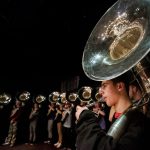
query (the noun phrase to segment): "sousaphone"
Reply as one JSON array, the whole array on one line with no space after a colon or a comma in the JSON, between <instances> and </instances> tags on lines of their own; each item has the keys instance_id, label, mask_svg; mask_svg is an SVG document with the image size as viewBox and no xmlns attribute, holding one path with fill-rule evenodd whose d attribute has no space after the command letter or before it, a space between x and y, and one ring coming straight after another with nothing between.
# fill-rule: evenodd
<instances>
[{"instance_id":1,"label":"sousaphone","mask_svg":"<svg viewBox=\"0 0 150 150\"><path fill-rule=\"evenodd\" d=\"M55 91L51 93L50 93L48 97L49 102L51 103L55 103L55 104L59 101L60 97L60 92L56 91Z\"/></svg>"},{"instance_id":2,"label":"sousaphone","mask_svg":"<svg viewBox=\"0 0 150 150\"><path fill-rule=\"evenodd\" d=\"M12 96L9 94L4 92L0 94L0 108L1 110L4 106L9 104L12 100Z\"/></svg>"},{"instance_id":3,"label":"sousaphone","mask_svg":"<svg viewBox=\"0 0 150 150\"><path fill-rule=\"evenodd\" d=\"M78 97L81 102L81 106L83 103L83 105L87 105L94 102L92 95L93 97L93 88L89 86L82 86L78 91Z\"/></svg>"},{"instance_id":4,"label":"sousaphone","mask_svg":"<svg viewBox=\"0 0 150 150\"><path fill-rule=\"evenodd\" d=\"M85 73L90 79L97 81L109 80L119 76L130 70L131 70L140 83L147 94L149 95L150 91L150 57L149 51L150 51L150 0L119 0L113 5L112 5L100 19L94 28L89 37L85 46L82 59L82 66ZM116 122L108 132L108 135L113 136L114 139L118 140L125 127L126 123L125 124L126 119L126 114L120 117L120 123Z\"/></svg>"},{"instance_id":5,"label":"sousaphone","mask_svg":"<svg viewBox=\"0 0 150 150\"><path fill-rule=\"evenodd\" d=\"M94 92L94 96L93 96L95 101L102 102L100 103L104 102L104 98L103 100L102 96L99 91L99 87L96 87Z\"/></svg>"},{"instance_id":6,"label":"sousaphone","mask_svg":"<svg viewBox=\"0 0 150 150\"><path fill-rule=\"evenodd\" d=\"M150 50L150 9L150 1L144 0L133 0L135 1L127 0L118 0L114 5L110 7L97 23L90 35L85 46L82 59L82 63L83 69L86 75L91 79L96 81L100 81L107 80L117 77L126 72L134 67L139 68L137 72L144 72L140 74L142 74L144 79L144 83L148 84L150 82L149 75L145 69L149 71L149 65L146 64L150 61L148 54ZM148 93L150 92L150 86L147 84L145 88ZM145 56L146 58L144 61L140 62ZM144 63L148 66L143 66Z\"/></svg>"},{"instance_id":7,"label":"sousaphone","mask_svg":"<svg viewBox=\"0 0 150 150\"><path fill-rule=\"evenodd\" d=\"M72 103L74 103L78 100L78 96L77 92L69 92L71 93L67 93L67 100Z\"/></svg>"},{"instance_id":8,"label":"sousaphone","mask_svg":"<svg viewBox=\"0 0 150 150\"><path fill-rule=\"evenodd\" d=\"M46 99L46 96L42 95L43 94L39 94L35 97L34 102L38 104L42 104Z\"/></svg>"},{"instance_id":9,"label":"sousaphone","mask_svg":"<svg viewBox=\"0 0 150 150\"><path fill-rule=\"evenodd\" d=\"M31 93L28 91L24 91L20 93L19 93L17 97L17 99L23 102L24 102L28 101L31 97Z\"/></svg>"},{"instance_id":10,"label":"sousaphone","mask_svg":"<svg viewBox=\"0 0 150 150\"><path fill-rule=\"evenodd\" d=\"M63 93L60 93L59 101L57 101L61 104L65 104L65 102L67 102L66 96L66 92L61 92Z\"/></svg>"}]
</instances>

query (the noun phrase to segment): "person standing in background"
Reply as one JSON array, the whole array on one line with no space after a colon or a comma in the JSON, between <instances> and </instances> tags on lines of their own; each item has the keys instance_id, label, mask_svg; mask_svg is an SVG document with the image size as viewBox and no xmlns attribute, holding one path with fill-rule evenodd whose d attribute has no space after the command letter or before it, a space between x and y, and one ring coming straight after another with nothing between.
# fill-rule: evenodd
<instances>
[{"instance_id":1,"label":"person standing in background","mask_svg":"<svg viewBox=\"0 0 150 150\"><path fill-rule=\"evenodd\" d=\"M56 105L56 112L57 110L54 121L56 127L57 127L56 131L57 130L58 135L57 142L53 145L57 148L60 148L62 145L63 136L62 129L62 120L61 122L62 118L63 108L63 104L60 103Z\"/></svg>"},{"instance_id":2,"label":"person standing in background","mask_svg":"<svg viewBox=\"0 0 150 150\"><path fill-rule=\"evenodd\" d=\"M63 139L63 143L62 145L64 149L71 150L73 147L72 143L73 145L74 141L73 143L72 132L72 108L71 103L66 100L65 104L64 105L64 110L62 116L62 123Z\"/></svg>"},{"instance_id":3,"label":"person standing in background","mask_svg":"<svg viewBox=\"0 0 150 150\"><path fill-rule=\"evenodd\" d=\"M56 109L55 106L56 104L52 102L51 101L48 105L47 120L48 118L47 126L48 136L48 140L43 142L46 143L50 144L52 142L53 134L53 125L56 113Z\"/></svg>"},{"instance_id":4,"label":"person standing in background","mask_svg":"<svg viewBox=\"0 0 150 150\"><path fill-rule=\"evenodd\" d=\"M37 141L37 129L39 116L40 110L39 104L35 103L34 102L33 107L29 116L29 144L32 145L36 143Z\"/></svg>"},{"instance_id":5,"label":"person standing in background","mask_svg":"<svg viewBox=\"0 0 150 150\"><path fill-rule=\"evenodd\" d=\"M10 119L10 123L9 128L8 135L5 140L5 144L4 142L3 145L10 145L10 147L13 147L14 146L16 142L16 138L18 129L18 125L22 112L22 102L18 100L16 100L15 105L14 105L9 118Z\"/></svg>"},{"instance_id":6,"label":"person standing in background","mask_svg":"<svg viewBox=\"0 0 150 150\"><path fill-rule=\"evenodd\" d=\"M106 130L106 124L105 120L104 116L105 118L105 113L102 109L101 103L97 101L96 103L95 101L95 104L93 108L92 109L93 112L98 115L99 120L99 124L101 128L101 129Z\"/></svg>"}]
</instances>

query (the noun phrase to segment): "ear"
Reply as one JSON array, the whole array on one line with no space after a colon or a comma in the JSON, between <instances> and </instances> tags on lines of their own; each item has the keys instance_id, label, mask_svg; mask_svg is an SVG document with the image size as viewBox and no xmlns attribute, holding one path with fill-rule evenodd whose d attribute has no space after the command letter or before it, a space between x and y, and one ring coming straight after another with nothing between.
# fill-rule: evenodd
<instances>
[{"instance_id":1,"label":"ear","mask_svg":"<svg viewBox=\"0 0 150 150\"><path fill-rule=\"evenodd\" d=\"M118 91L122 91L125 87L125 84L123 82L119 82L118 84L117 82L117 87Z\"/></svg>"}]
</instances>

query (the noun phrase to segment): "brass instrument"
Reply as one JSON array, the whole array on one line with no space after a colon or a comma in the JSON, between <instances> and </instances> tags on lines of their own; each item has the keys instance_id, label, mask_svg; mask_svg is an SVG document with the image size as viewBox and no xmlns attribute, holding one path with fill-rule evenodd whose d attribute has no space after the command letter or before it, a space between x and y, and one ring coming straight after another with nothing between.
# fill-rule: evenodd
<instances>
[{"instance_id":1,"label":"brass instrument","mask_svg":"<svg viewBox=\"0 0 150 150\"><path fill-rule=\"evenodd\" d=\"M102 96L99 91L99 87L95 87L97 88L94 88L93 95L95 101L101 102L105 102L103 98L102 97Z\"/></svg>"},{"instance_id":2,"label":"brass instrument","mask_svg":"<svg viewBox=\"0 0 150 150\"><path fill-rule=\"evenodd\" d=\"M49 95L48 99L50 103L57 103L59 99L60 95L60 93L56 91L55 91L50 94Z\"/></svg>"},{"instance_id":3,"label":"brass instrument","mask_svg":"<svg viewBox=\"0 0 150 150\"><path fill-rule=\"evenodd\" d=\"M23 101L21 102L25 102L28 101L31 97L31 96L30 92L26 91L24 91L18 95L18 100Z\"/></svg>"},{"instance_id":4,"label":"brass instrument","mask_svg":"<svg viewBox=\"0 0 150 150\"><path fill-rule=\"evenodd\" d=\"M35 97L34 102L39 104L43 103L46 99L47 98L43 95L40 94Z\"/></svg>"},{"instance_id":5,"label":"brass instrument","mask_svg":"<svg viewBox=\"0 0 150 150\"><path fill-rule=\"evenodd\" d=\"M67 101L66 97L66 93L64 92L60 94L60 98L58 102L62 104L63 104Z\"/></svg>"},{"instance_id":6,"label":"brass instrument","mask_svg":"<svg viewBox=\"0 0 150 150\"><path fill-rule=\"evenodd\" d=\"M7 105L11 102L12 98L10 94L3 92L5 93L1 93L0 96L0 109L1 109L5 106L3 105Z\"/></svg>"},{"instance_id":7,"label":"brass instrument","mask_svg":"<svg viewBox=\"0 0 150 150\"><path fill-rule=\"evenodd\" d=\"M74 92L70 92L68 95L67 100L71 102L72 103L76 102L76 101L78 98L78 94Z\"/></svg>"},{"instance_id":8,"label":"brass instrument","mask_svg":"<svg viewBox=\"0 0 150 150\"><path fill-rule=\"evenodd\" d=\"M85 46L82 59L82 66L85 74L91 79L97 81L109 80L119 76L129 71L132 71L133 75L140 84L145 92L146 97L147 100L138 106L133 106L126 111L119 119L117 119L110 129L107 134L111 136L116 140L118 140L126 126L127 120L127 115L132 111L142 106L149 102L150 86L150 69L149 65L150 61L150 53L149 55L150 47L150 21L149 17L150 13L150 1L144 0L133 0L135 1L127 0L118 0L115 4L110 7L97 23L89 37Z\"/></svg>"},{"instance_id":9,"label":"brass instrument","mask_svg":"<svg viewBox=\"0 0 150 150\"><path fill-rule=\"evenodd\" d=\"M85 86L81 87L78 91L78 97L81 102L81 103L88 104L93 102L92 93L93 90L92 87L88 86Z\"/></svg>"},{"instance_id":10,"label":"brass instrument","mask_svg":"<svg viewBox=\"0 0 150 150\"><path fill-rule=\"evenodd\" d=\"M81 87L78 91L78 93L76 99L78 98L81 102L82 103L83 103L87 106L85 107L89 107L89 108L93 106L94 106L95 102L97 101L101 103L104 102L104 101L100 93L99 92L99 87L92 87L88 86L85 86Z\"/></svg>"}]
</instances>

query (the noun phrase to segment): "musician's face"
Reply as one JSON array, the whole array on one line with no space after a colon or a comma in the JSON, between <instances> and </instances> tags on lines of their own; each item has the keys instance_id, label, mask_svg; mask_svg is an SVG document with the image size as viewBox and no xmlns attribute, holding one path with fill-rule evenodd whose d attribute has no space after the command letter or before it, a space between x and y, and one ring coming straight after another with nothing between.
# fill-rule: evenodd
<instances>
[{"instance_id":1,"label":"musician's face","mask_svg":"<svg viewBox=\"0 0 150 150\"><path fill-rule=\"evenodd\" d=\"M117 102L118 96L117 92L118 93L117 85L116 85L110 80L105 80L107 81L103 81L99 92L101 93L103 98L108 106L112 106L116 104Z\"/></svg>"}]
</instances>

